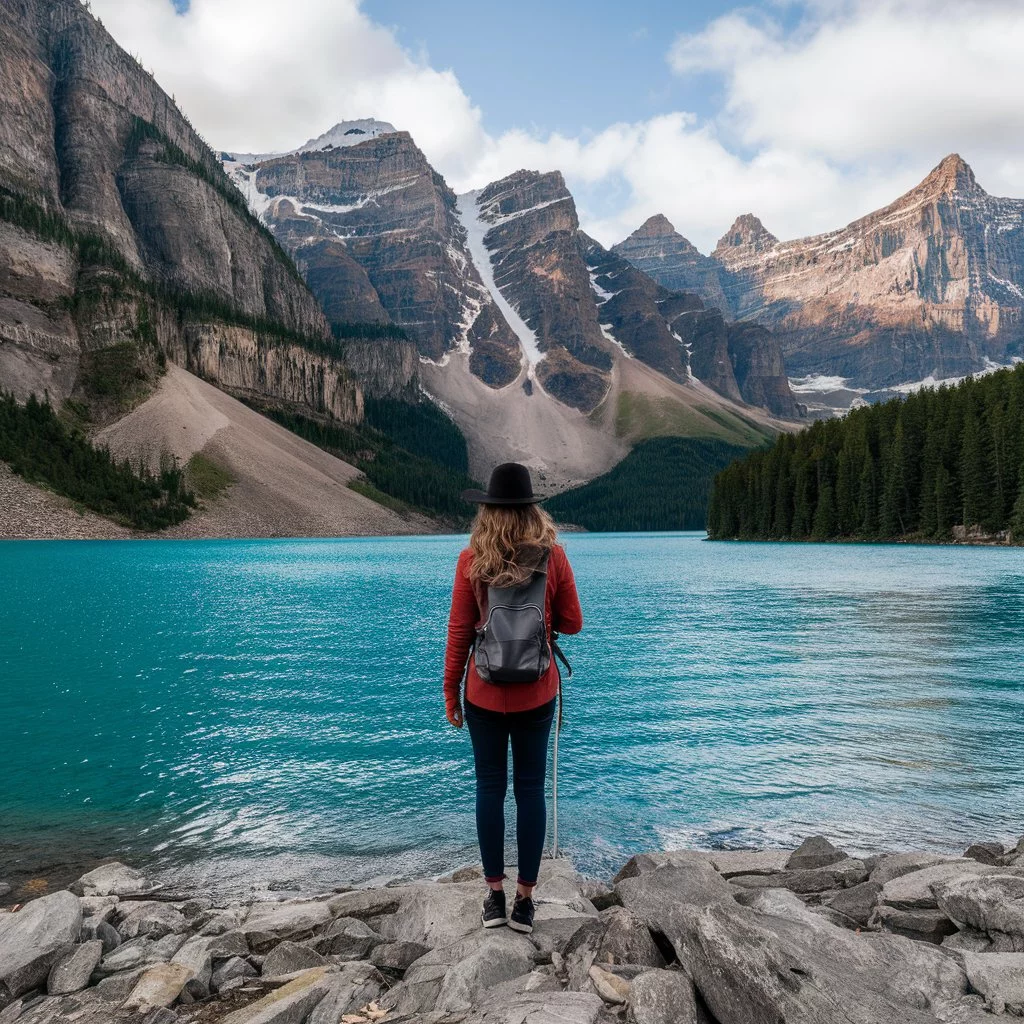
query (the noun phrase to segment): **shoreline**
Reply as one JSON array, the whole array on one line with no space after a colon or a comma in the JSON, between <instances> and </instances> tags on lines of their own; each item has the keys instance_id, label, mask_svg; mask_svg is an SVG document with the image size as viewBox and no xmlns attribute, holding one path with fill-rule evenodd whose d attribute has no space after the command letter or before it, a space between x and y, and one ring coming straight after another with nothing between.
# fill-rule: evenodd
<instances>
[{"instance_id":1,"label":"shoreline","mask_svg":"<svg viewBox=\"0 0 1024 1024\"><path fill-rule=\"evenodd\" d=\"M1004 1012L1024 1014L1024 837L1012 848L982 841L958 856L905 852L855 858L816 835L794 850L660 851L633 855L612 879L581 878L567 859L544 860L536 893L536 925L532 934L479 927L484 883L476 865L443 876L284 898L271 893L235 902L155 882L142 872L115 862L97 867L60 890L37 895L16 910L0 909L0 1019L4 1024L225 1022L236 1024L609 1024L625 1018L632 1024L762 1024L767 1020L842 1024L985 1024Z\"/></svg>"}]
</instances>

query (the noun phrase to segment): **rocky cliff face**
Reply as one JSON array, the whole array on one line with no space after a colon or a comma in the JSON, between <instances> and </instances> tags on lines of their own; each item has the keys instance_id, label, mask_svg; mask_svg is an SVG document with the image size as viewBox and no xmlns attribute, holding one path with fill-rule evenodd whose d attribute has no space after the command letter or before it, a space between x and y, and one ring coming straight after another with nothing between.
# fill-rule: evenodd
<instances>
[{"instance_id":1,"label":"rocky cliff face","mask_svg":"<svg viewBox=\"0 0 1024 1024\"><path fill-rule=\"evenodd\" d=\"M683 382L695 378L730 400L763 408L774 415L794 420L802 414L791 392L779 344L769 331L755 325L728 322L718 309L706 307L697 295L664 288L620 255L608 251L581 233L585 256L599 304L599 318L606 335L631 356L635 356L672 379Z\"/></svg>"},{"instance_id":2,"label":"rocky cliff face","mask_svg":"<svg viewBox=\"0 0 1024 1024\"><path fill-rule=\"evenodd\" d=\"M588 270L579 245L579 224L574 202L560 173L520 171L462 199L460 205L476 264L488 264L484 271L511 310L507 310L532 371L545 389L564 403L584 411L591 411L606 394L612 361L609 343L600 327Z\"/></svg>"},{"instance_id":3,"label":"rocky cliff face","mask_svg":"<svg viewBox=\"0 0 1024 1024\"><path fill-rule=\"evenodd\" d=\"M625 240L612 247L612 252L626 259L666 288L696 294L707 304L728 311L729 305L721 284L721 266L717 261L699 252L695 246L679 233L665 217L659 214L651 217Z\"/></svg>"},{"instance_id":4,"label":"rocky cliff face","mask_svg":"<svg viewBox=\"0 0 1024 1024\"><path fill-rule=\"evenodd\" d=\"M1024 201L989 197L959 155L944 159L918 186L886 208L829 234L783 243L748 222L738 224L721 240L713 255L727 271L724 285L736 315L765 323L780 334L791 374L829 373L851 378L854 384L875 388L929 377L950 377L982 369L988 359L1002 362L1024 350L1021 316L1024 300Z\"/></svg>"},{"instance_id":5,"label":"rocky cliff face","mask_svg":"<svg viewBox=\"0 0 1024 1024\"><path fill-rule=\"evenodd\" d=\"M889 206L831 233L781 243L751 213L741 216L719 242L709 261L717 270L717 281L700 274L710 266L687 253L670 257L662 253L682 251L681 241L666 235L665 224L650 222L615 249L667 287L682 280L704 297L722 292L729 315L768 326L778 336L790 375L845 378L850 388L881 390L911 382L960 376L1024 354L1024 200L996 198L984 192L968 165L956 154L947 157L916 187Z\"/></svg>"},{"instance_id":6,"label":"rocky cliff face","mask_svg":"<svg viewBox=\"0 0 1024 1024\"><path fill-rule=\"evenodd\" d=\"M155 365L160 345L165 355L184 349L195 332L217 334L228 322L262 338L246 351L254 366L234 369L234 380L246 380L268 400L299 401L309 413L359 415L359 389L330 348L330 329L321 309L292 264L245 207L214 156L156 82L120 48L77 0L6 0L0 8L0 216L5 241L0 252L0 385L23 393L48 388L57 400L82 387L80 371L84 355L96 349L117 349L116 358L146 378ZM307 383L298 389L276 362L283 349L269 340L286 338L304 354ZM214 384L222 359L203 361ZM156 331L155 324L179 324ZM342 378L344 398L335 383Z\"/></svg>"},{"instance_id":7,"label":"rocky cliff face","mask_svg":"<svg viewBox=\"0 0 1024 1024\"><path fill-rule=\"evenodd\" d=\"M453 350L471 352L472 371L496 388L514 381L521 368L517 341L484 288L468 253L455 197L406 132L366 130L355 128L340 126L296 152L247 163L231 158L225 166L248 200L303 269L306 279L333 321L390 320L402 327L425 358L440 362Z\"/></svg>"}]
</instances>

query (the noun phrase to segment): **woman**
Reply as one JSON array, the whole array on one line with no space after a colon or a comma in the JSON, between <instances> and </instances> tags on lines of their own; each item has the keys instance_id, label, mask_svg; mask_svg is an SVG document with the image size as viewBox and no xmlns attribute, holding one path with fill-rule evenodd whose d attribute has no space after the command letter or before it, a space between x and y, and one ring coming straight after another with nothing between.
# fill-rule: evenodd
<instances>
[{"instance_id":1,"label":"woman","mask_svg":"<svg viewBox=\"0 0 1024 1024\"><path fill-rule=\"evenodd\" d=\"M445 664L444 689L448 721L457 729L468 723L476 769L476 821L484 873L489 892L483 906L482 923L487 929L505 924L520 932L533 931L534 909L531 894L536 884L546 831L545 781L548 743L560 681L556 660L551 655L552 633L576 634L582 627L582 615L571 568L562 547L557 544L554 523L533 494L529 472L522 464L506 463L493 470L487 492L465 491L463 498L481 505L472 529L469 545L459 556L453 591ZM528 622L527 610L532 607L543 639L533 646L533 669L522 655L528 644L493 646L488 596L499 596L503 612L520 602L519 623ZM508 780L507 757L511 741L518 850L517 891L511 915L507 915L504 888L504 803ZM543 593L543 623L529 597ZM514 647L516 665L500 664ZM466 680L464 709L459 698L464 670ZM519 681L498 682L502 677Z\"/></svg>"}]
</instances>

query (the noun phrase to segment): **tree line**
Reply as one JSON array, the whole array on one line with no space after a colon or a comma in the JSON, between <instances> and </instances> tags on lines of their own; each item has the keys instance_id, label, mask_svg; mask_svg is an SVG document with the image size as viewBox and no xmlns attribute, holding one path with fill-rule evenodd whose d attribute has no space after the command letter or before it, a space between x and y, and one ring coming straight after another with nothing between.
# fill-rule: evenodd
<instances>
[{"instance_id":1,"label":"tree line","mask_svg":"<svg viewBox=\"0 0 1024 1024\"><path fill-rule=\"evenodd\" d=\"M194 496L186 489L180 467L169 465L156 475L141 466L136 470L127 461L117 462L107 449L94 447L82 433L68 426L47 402L40 402L34 395L22 406L9 394L0 394L0 461L8 463L13 471L30 482L40 483L96 512L139 530L159 530L186 520L195 504Z\"/></svg>"},{"instance_id":2,"label":"tree line","mask_svg":"<svg viewBox=\"0 0 1024 1024\"><path fill-rule=\"evenodd\" d=\"M955 385L923 389L904 398L853 410L843 418L818 422L800 433L781 435L773 444L731 465L715 478L707 528L712 539L911 541L943 542L954 539L954 526L982 536L1008 535L1024 541L1024 364L1015 368L967 379Z\"/></svg>"},{"instance_id":3,"label":"tree line","mask_svg":"<svg viewBox=\"0 0 1024 1024\"><path fill-rule=\"evenodd\" d=\"M609 472L584 485L562 493L545 502L546 509L560 522L576 524L592 531L651 531L703 529L707 521L709 497L714 477L721 469L748 450L716 439L661 437L642 442Z\"/></svg>"}]
</instances>

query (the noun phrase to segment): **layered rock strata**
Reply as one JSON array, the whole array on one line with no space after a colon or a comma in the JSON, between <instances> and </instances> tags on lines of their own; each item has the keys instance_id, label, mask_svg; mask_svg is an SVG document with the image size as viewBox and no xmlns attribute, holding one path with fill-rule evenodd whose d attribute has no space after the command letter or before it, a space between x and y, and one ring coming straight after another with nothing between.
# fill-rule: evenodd
<instances>
[{"instance_id":1,"label":"layered rock strata","mask_svg":"<svg viewBox=\"0 0 1024 1024\"><path fill-rule=\"evenodd\" d=\"M356 414L360 400L354 380L336 387L346 368L331 351L331 332L322 311L287 256L248 211L212 153L171 100L136 61L119 48L85 6L75 0L11 0L0 9L0 250L0 385L19 394L46 391L58 401L81 389L81 367L96 350L113 350L121 370L152 381L157 371L159 346L197 352L189 364L215 373L227 353L197 350L197 335L217 336L225 323L249 328L253 366L236 369L235 381L255 386L267 400L297 401L315 415ZM300 384L275 355L282 340L307 351L290 357L307 379Z\"/></svg>"}]
</instances>

